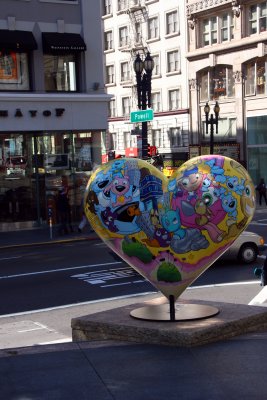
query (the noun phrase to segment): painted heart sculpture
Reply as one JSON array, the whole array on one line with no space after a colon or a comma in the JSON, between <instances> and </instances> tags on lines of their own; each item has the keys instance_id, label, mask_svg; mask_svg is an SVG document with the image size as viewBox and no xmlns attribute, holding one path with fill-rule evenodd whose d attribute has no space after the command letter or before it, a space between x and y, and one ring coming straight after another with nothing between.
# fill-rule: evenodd
<instances>
[{"instance_id":1,"label":"painted heart sculpture","mask_svg":"<svg viewBox=\"0 0 267 400\"><path fill-rule=\"evenodd\" d=\"M93 229L109 247L150 282L168 298L171 294L175 299L227 249L251 221L255 208L255 192L253 183L247 172L238 162L222 156L208 155L191 159L183 164L169 179L158 170L146 161L129 158L114 160L101 166L94 172L87 185L85 196L85 213Z\"/></svg>"}]
</instances>

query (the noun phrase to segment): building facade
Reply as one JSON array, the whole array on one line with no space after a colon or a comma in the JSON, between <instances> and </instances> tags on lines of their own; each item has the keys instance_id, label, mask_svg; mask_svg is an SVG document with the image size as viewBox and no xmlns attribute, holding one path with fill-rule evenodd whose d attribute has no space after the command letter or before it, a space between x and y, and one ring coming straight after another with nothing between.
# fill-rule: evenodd
<instances>
[{"instance_id":1,"label":"building facade","mask_svg":"<svg viewBox=\"0 0 267 400\"><path fill-rule=\"evenodd\" d=\"M48 218L48 208L52 209L52 218L56 222L56 197L58 189L64 187L68 191L73 219L80 218L78 214L85 185L94 166L101 163L101 148L107 125L109 96L105 93L103 61L100 2L87 0L1 0L0 7L0 222L2 229L40 224Z\"/></svg>"},{"instance_id":2,"label":"building facade","mask_svg":"<svg viewBox=\"0 0 267 400\"><path fill-rule=\"evenodd\" d=\"M240 161L248 170L255 184L259 182L260 177L267 179L267 132L266 128L267 120L267 1L237 0L203 1L187 0L186 8L188 23L188 50L186 56L189 64L190 124L191 139L190 156L209 153L210 129L206 134L204 108L207 102L212 110L217 100L220 108L220 115L218 127L218 134L214 134L215 146L215 153L227 155Z\"/></svg>"},{"instance_id":3,"label":"building facade","mask_svg":"<svg viewBox=\"0 0 267 400\"><path fill-rule=\"evenodd\" d=\"M162 156L165 169L179 166L188 158L189 130L188 90L186 48L186 33L185 2L174 0L163 1L157 0L102 0L102 14L105 69L105 84L108 94L112 95L109 112L109 131L106 139L106 146L103 156L106 160L110 150L115 152L115 156L126 155L138 156L140 152L140 138L141 124L130 123L130 113L137 110L136 78L133 67L134 61L138 53L144 59L148 51L154 60L154 68L152 73L151 94L151 107L154 112L154 119L148 122L148 142L151 146L155 146L158 152Z\"/></svg>"}]
</instances>

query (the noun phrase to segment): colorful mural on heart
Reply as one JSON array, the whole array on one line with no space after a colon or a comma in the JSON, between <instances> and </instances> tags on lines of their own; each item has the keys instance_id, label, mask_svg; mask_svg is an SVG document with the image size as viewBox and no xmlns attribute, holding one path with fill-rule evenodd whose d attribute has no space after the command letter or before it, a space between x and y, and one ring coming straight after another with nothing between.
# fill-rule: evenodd
<instances>
[{"instance_id":1,"label":"colorful mural on heart","mask_svg":"<svg viewBox=\"0 0 267 400\"><path fill-rule=\"evenodd\" d=\"M92 227L108 246L149 281L168 298L171 294L175 299L227 249L251 221L255 208L255 196L254 185L246 170L234 160L219 155L209 155L191 159L185 163L168 179L158 170L144 160L124 158L112 161L99 167L93 174L87 185L85 196L85 213Z\"/></svg>"}]
</instances>

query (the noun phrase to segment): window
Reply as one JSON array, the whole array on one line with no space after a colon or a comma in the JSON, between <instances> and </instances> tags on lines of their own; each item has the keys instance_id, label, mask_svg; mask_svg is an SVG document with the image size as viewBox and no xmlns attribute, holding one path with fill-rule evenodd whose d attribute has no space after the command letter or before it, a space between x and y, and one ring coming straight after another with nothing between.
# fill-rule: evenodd
<instances>
[{"instance_id":1,"label":"window","mask_svg":"<svg viewBox=\"0 0 267 400\"><path fill-rule=\"evenodd\" d=\"M109 65L107 66L106 67L106 84L114 84L115 82L115 72L114 65Z\"/></svg>"},{"instance_id":2,"label":"window","mask_svg":"<svg viewBox=\"0 0 267 400\"><path fill-rule=\"evenodd\" d=\"M204 46L215 45L213 44L221 43L232 40L234 36L233 32L234 26L232 11L228 13L224 13L218 16L214 16L209 18L204 19L202 22L202 41L201 45Z\"/></svg>"},{"instance_id":3,"label":"window","mask_svg":"<svg viewBox=\"0 0 267 400\"><path fill-rule=\"evenodd\" d=\"M44 65L45 87L45 91L77 91L76 75L77 63L76 57L74 54L58 55L52 55L44 54Z\"/></svg>"},{"instance_id":4,"label":"window","mask_svg":"<svg viewBox=\"0 0 267 400\"><path fill-rule=\"evenodd\" d=\"M227 14L223 14L221 20L220 19L221 27L221 36L220 40L221 42L230 41L232 38L233 40L233 32L234 26L233 21L233 17L232 13L229 14L225 13Z\"/></svg>"},{"instance_id":5,"label":"window","mask_svg":"<svg viewBox=\"0 0 267 400\"><path fill-rule=\"evenodd\" d=\"M249 34L251 35L260 33L266 31L267 23L267 3L266 1L249 7Z\"/></svg>"},{"instance_id":6,"label":"window","mask_svg":"<svg viewBox=\"0 0 267 400\"><path fill-rule=\"evenodd\" d=\"M120 11L126 9L127 5L127 0L118 0L118 11Z\"/></svg>"},{"instance_id":7,"label":"window","mask_svg":"<svg viewBox=\"0 0 267 400\"><path fill-rule=\"evenodd\" d=\"M267 94L267 82L266 78L267 74L267 57L264 57L251 62L246 64L245 69L246 67L246 95L255 95Z\"/></svg>"},{"instance_id":8,"label":"window","mask_svg":"<svg viewBox=\"0 0 267 400\"><path fill-rule=\"evenodd\" d=\"M104 33L104 49L105 51L110 50L114 49L113 48L113 33L112 31L108 31Z\"/></svg>"},{"instance_id":9,"label":"window","mask_svg":"<svg viewBox=\"0 0 267 400\"><path fill-rule=\"evenodd\" d=\"M154 54L152 57L154 61L154 67L152 71L152 76L159 76L160 74L160 59L159 54Z\"/></svg>"},{"instance_id":10,"label":"window","mask_svg":"<svg viewBox=\"0 0 267 400\"><path fill-rule=\"evenodd\" d=\"M123 97L122 100L122 112L123 116L127 116L130 115L131 108L130 103L130 98L128 97Z\"/></svg>"},{"instance_id":11,"label":"window","mask_svg":"<svg viewBox=\"0 0 267 400\"><path fill-rule=\"evenodd\" d=\"M151 140L150 144L156 146L158 148L164 147L163 146L163 135L161 131L161 129L153 129L152 131Z\"/></svg>"},{"instance_id":12,"label":"window","mask_svg":"<svg viewBox=\"0 0 267 400\"><path fill-rule=\"evenodd\" d=\"M214 139L216 142L220 142L235 141L236 139L236 118L223 118L219 117L218 129L218 133L214 134ZM205 121L203 121L202 128L202 139L209 142L210 140L210 130L206 134L206 126Z\"/></svg>"},{"instance_id":13,"label":"window","mask_svg":"<svg viewBox=\"0 0 267 400\"><path fill-rule=\"evenodd\" d=\"M110 148L115 150L118 149L118 145L117 140L118 136L116 132L110 132Z\"/></svg>"},{"instance_id":14,"label":"window","mask_svg":"<svg viewBox=\"0 0 267 400\"><path fill-rule=\"evenodd\" d=\"M170 138L170 143L171 147L179 147L183 146L181 131L180 127L172 127L174 128L170 128L169 132Z\"/></svg>"},{"instance_id":15,"label":"window","mask_svg":"<svg viewBox=\"0 0 267 400\"><path fill-rule=\"evenodd\" d=\"M169 93L169 110L175 110L179 108L179 90L177 89L173 90L170 90Z\"/></svg>"},{"instance_id":16,"label":"window","mask_svg":"<svg viewBox=\"0 0 267 400\"><path fill-rule=\"evenodd\" d=\"M104 11L104 15L107 15L112 14L112 0L103 0Z\"/></svg>"},{"instance_id":17,"label":"window","mask_svg":"<svg viewBox=\"0 0 267 400\"><path fill-rule=\"evenodd\" d=\"M209 19L205 19L203 22L203 45L205 46L215 44L217 43L217 18L215 17L213 17Z\"/></svg>"},{"instance_id":18,"label":"window","mask_svg":"<svg viewBox=\"0 0 267 400\"><path fill-rule=\"evenodd\" d=\"M131 136L131 132L127 131L125 131L124 133L123 131L124 145L124 150L125 148L134 147L134 139L132 135Z\"/></svg>"},{"instance_id":19,"label":"window","mask_svg":"<svg viewBox=\"0 0 267 400\"><path fill-rule=\"evenodd\" d=\"M121 76L121 82L129 81L130 79L130 72L129 63L127 62L122 62L121 65L121 70L120 68Z\"/></svg>"},{"instance_id":20,"label":"window","mask_svg":"<svg viewBox=\"0 0 267 400\"><path fill-rule=\"evenodd\" d=\"M111 99L109 103L109 117L116 117L116 106L115 99Z\"/></svg>"},{"instance_id":21,"label":"window","mask_svg":"<svg viewBox=\"0 0 267 400\"><path fill-rule=\"evenodd\" d=\"M176 33L178 33L178 11L176 10L166 14L166 34L168 35Z\"/></svg>"},{"instance_id":22,"label":"window","mask_svg":"<svg viewBox=\"0 0 267 400\"><path fill-rule=\"evenodd\" d=\"M235 87L233 74L233 70L232 66L217 65L216 67L207 69L199 72L198 76L198 80L200 84L200 101L217 100L221 98L233 97L235 94Z\"/></svg>"},{"instance_id":23,"label":"window","mask_svg":"<svg viewBox=\"0 0 267 400\"><path fill-rule=\"evenodd\" d=\"M16 91L21 90L30 90L29 71L29 66L28 55L25 53L17 53L12 51L4 50L0 50L0 90Z\"/></svg>"},{"instance_id":24,"label":"window","mask_svg":"<svg viewBox=\"0 0 267 400\"><path fill-rule=\"evenodd\" d=\"M152 93L151 100L151 104L152 108L154 111L155 112L159 112L161 109L161 97L160 92L154 92L156 93Z\"/></svg>"},{"instance_id":25,"label":"window","mask_svg":"<svg viewBox=\"0 0 267 400\"><path fill-rule=\"evenodd\" d=\"M158 17L152 17L154 18L149 18L148 23L148 39L155 39L159 38L159 32Z\"/></svg>"},{"instance_id":26,"label":"window","mask_svg":"<svg viewBox=\"0 0 267 400\"><path fill-rule=\"evenodd\" d=\"M123 47L128 45L128 29L126 26L124 27L119 28L119 47Z\"/></svg>"},{"instance_id":27,"label":"window","mask_svg":"<svg viewBox=\"0 0 267 400\"><path fill-rule=\"evenodd\" d=\"M180 72L179 63L179 57L178 50L176 50L167 53L167 71L168 73L173 72Z\"/></svg>"}]
</instances>

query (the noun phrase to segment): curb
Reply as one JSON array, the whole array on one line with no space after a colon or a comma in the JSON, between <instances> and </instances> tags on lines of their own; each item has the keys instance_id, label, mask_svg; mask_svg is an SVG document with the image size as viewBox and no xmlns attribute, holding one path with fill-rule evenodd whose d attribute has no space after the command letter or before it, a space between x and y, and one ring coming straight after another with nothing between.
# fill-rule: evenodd
<instances>
[{"instance_id":1,"label":"curb","mask_svg":"<svg viewBox=\"0 0 267 400\"><path fill-rule=\"evenodd\" d=\"M29 247L36 246L49 245L65 243L72 242L86 241L86 240L90 241L97 240L101 240L96 236L94 237L82 237L76 238L62 239L47 241L36 242L26 243L12 244L0 246L0 250L2 249L6 249L24 247Z\"/></svg>"}]
</instances>

